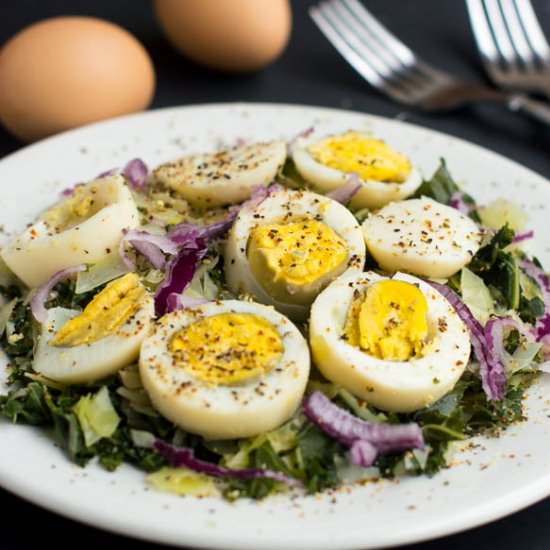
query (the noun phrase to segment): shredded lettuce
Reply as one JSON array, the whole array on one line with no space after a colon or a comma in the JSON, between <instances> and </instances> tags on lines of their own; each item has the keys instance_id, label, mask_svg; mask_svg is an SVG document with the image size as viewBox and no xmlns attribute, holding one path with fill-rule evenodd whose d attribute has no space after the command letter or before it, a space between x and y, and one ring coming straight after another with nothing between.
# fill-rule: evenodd
<instances>
[{"instance_id":1,"label":"shredded lettuce","mask_svg":"<svg viewBox=\"0 0 550 550\"><path fill-rule=\"evenodd\" d=\"M89 447L103 438L108 438L112 436L118 426L120 419L110 400L108 387L104 386L94 395L90 394L82 396L73 408L73 410L80 424L85 441L85 445Z\"/></svg>"},{"instance_id":2,"label":"shredded lettuce","mask_svg":"<svg viewBox=\"0 0 550 550\"><path fill-rule=\"evenodd\" d=\"M137 447L148 448L152 448L154 445L156 439L154 435L148 431L142 430L131 429L130 434L132 441Z\"/></svg>"},{"instance_id":3,"label":"shredded lettuce","mask_svg":"<svg viewBox=\"0 0 550 550\"><path fill-rule=\"evenodd\" d=\"M528 215L516 204L504 199L498 199L479 209L479 215L483 224L487 227L497 230L507 224L512 229L516 232L524 230L528 221Z\"/></svg>"},{"instance_id":4,"label":"shredded lettuce","mask_svg":"<svg viewBox=\"0 0 550 550\"><path fill-rule=\"evenodd\" d=\"M542 344L537 342L533 342L529 343L520 343L512 354L504 350L504 365L508 375L513 374L521 370L532 366L538 354L542 347Z\"/></svg>"},{"instance_id":5,"label":"shredded lettuce","mask_svg":"<svg viewBox=\"0 0 550 550\"><path fill-rule=\"evenodd\" d=\"M467 268L463 268L461 272L460 285L462 299L474 316L480 323L485 324L489 318L494 312L494 301L489 289L481 277L480 277Z\"/></svg>"},{"instance_id":6,"label":"shredded lettuce","mask_svg":"<svg viewBox=\"0 0 550 550\"><path fill-rule=\"evenodd\" d=\"M206 258L198 268L194 275L192 280L188 287L185 290L183 294L191 298L200 299L213 300L217 298L220 290L217 284L213 280L210 275L210 271L214 269L219 261L219 257L213 258Z\"/></svg>"},{"instance_id":7,"label":"shredded lettuce","mask_svg":"<svg viewBox=\"0 0 550 550\"><path fill-rule=\"evenodd\" d=\"M81 294L93 290L108 282L109 282L128 272L128 269L115 249L102 260L94 264L90 265L86 271L79 272L76 279L75 294Z\"/></svg>"},{"instance_id":8,"label":"shredded lettuce","mask_svg":"<svg viewBox=\"0 0 550 550\"><path fill-rule=\"evenodd\" d=\"M164 467L159 470L147 476L147 481L150 486L156 490L173 493L182 496L189 496L208 497L219 496L220 492L215 483L212 477L197 473L191 470L183 468L178 468Z\"/></svg>"}]
</instances>

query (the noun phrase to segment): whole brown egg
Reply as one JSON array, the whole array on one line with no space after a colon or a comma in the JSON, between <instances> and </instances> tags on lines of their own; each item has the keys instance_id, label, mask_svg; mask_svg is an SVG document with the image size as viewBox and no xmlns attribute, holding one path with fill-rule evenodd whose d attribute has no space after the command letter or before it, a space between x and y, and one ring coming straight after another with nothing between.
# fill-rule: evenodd
<instances>
[{"instance_id":1,"label":"whole brown egg","mask_svg":"<svg viewBox=\"0 0 550 550\"><path fill-rule=\"evenodd\" d=\"M278 57L288 42L291 26L291 10L287 0L155 0L155 10L160 24L168 39L178 51L195 61L215 69L236 72L256 70L268 64Z\"/></svg>"},{"instance_id":2,"label":"whole brown egg","mask_svg":"<svg viewBox=\"0 0 550 550\"><path fill-rule=\"evenodd\" d=\"M90 17L71 16L48 19L25 28L9 40L0 51L0 122L22 140L31 141L74 127L111 117L143 110L148 106L154 93L155 79L152 61L143 46L128 32L119 26L106 21Z\"/></svg>"}]
</instances>

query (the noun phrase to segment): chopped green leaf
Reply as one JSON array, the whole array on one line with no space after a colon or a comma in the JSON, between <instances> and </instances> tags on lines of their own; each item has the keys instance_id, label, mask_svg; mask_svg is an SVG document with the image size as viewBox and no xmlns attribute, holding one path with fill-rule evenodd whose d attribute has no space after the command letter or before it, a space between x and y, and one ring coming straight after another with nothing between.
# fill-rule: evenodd
<instances>
[{"instance_id":1,"label":"chopped green leaf","mask_svg":"<svg viewBox=\"0 0 550 550\"><path fill-rule=\"evenodd\" d=\"M103 386L97 394L93 395L89 394L80 398L73 409L79 421L84 437L86 445L89 447L101 439L111 437L118 425L120 418L112 405L107 387Z\"/></svg>"}]
</instances>

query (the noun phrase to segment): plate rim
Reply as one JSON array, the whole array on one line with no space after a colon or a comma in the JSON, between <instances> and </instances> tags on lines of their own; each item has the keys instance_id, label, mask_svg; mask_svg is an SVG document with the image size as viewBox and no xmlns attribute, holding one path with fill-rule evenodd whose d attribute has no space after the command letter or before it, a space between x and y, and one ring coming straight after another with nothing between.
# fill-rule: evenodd
<instances>
[{"instance_id":1,"label":"plate rim","mask_svg":"<svg viewBox=\"0 0 550 550\"><path fill-rule=\"evenodd\" d=\"M472 148L486 157L493 157L497 162L520 168L525 174L549 182L545 176L491 149L444 132L409 122L364 112L346 109L305 104L256 102L216 102L167 107L122 116L91 124L57 134L23 147L1 158L0 167L45 146L50 146L89 131L98 131L127 121L152 118L162 115L176 114L186 110L199 110L217 108L223 110L236 108L249 109L303 109L333 116L344 115L355 115L395 127L405 126L415 132L420 131L434 136L438 139L450 139L462 146ZM469 511L461 511L456 515L464 518L459 521L455 520L450 527L443 522L412 538L409 534L396 535L376 547L383 548L393 547L397 545L415 543L450 535L503 518L543 499L550 496L550 472L542 479L547 482L542 484L540 479L515 491L485 504L473 514ZM122 519L118 516L106 522L101 513L86 517L79 508L56 508L56 503L64 501L62 497L51 498L48 494L31 490L29 485L11 479L0 469L0 485L9 492L34 505L84 524L128 537L174 545L182 545L172 533L148 532L147 525L136 529L135 524L130 530L127 518ZM222 542L221 533L186 536L185 545L203 548L217 548ZM232 533L230 542L223 540L224 548L257 548L258 539L254 536L238 539L237 533ZM339 545L330 542L325 546L315 543L315 548L359 548L365 545L358 540L349 538ZM275 545L263 546L267 548L277 548L292 541L278 539ZM300 543L300 548L309 548L307 544Z\"/></svg>"}]
</instances>

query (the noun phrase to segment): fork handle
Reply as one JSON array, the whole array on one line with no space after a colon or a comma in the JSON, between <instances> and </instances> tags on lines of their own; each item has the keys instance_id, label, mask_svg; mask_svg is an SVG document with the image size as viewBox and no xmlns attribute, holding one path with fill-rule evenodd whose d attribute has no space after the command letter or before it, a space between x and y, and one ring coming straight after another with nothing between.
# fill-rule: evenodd
<instances>
[{"instance_id":1,"label":"fork handle","mask_svg":"<svg viewBox=\"0 0 550 550\"><path fill-rule=\"evenodd\" d=\"M550 107L547 103L533 99L523 94L514 94L507 97L507 107L514 112L524 112L537 120L550 126Z\"/></svg>"}]
</instances>

